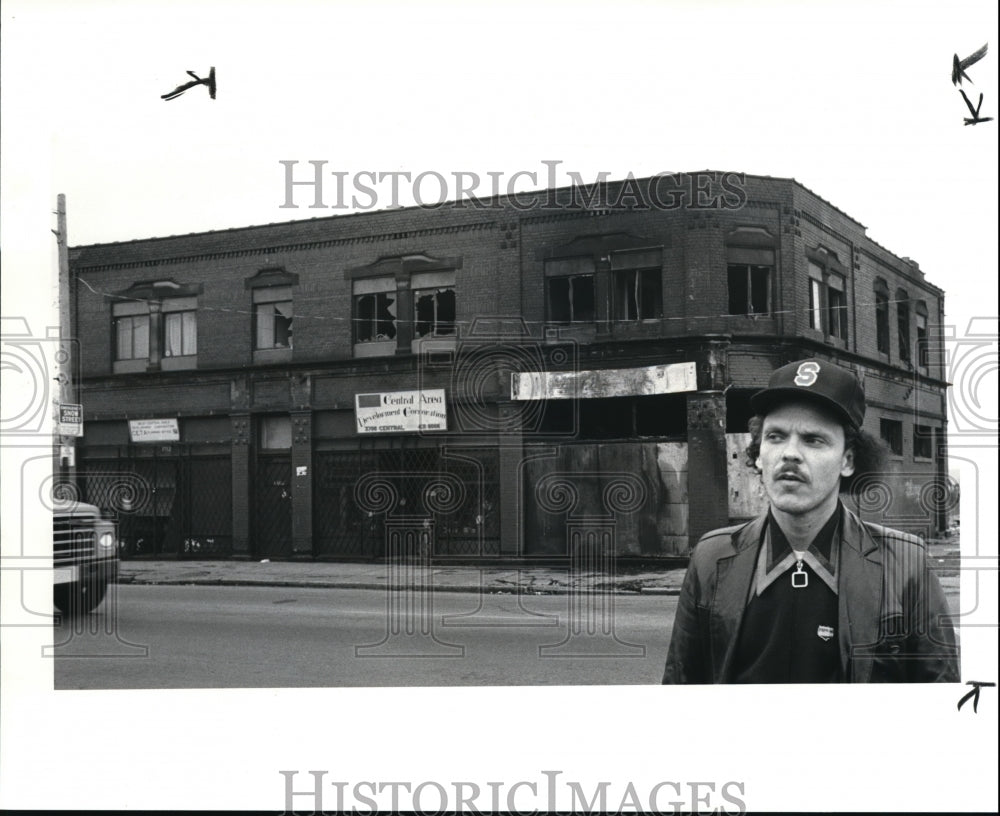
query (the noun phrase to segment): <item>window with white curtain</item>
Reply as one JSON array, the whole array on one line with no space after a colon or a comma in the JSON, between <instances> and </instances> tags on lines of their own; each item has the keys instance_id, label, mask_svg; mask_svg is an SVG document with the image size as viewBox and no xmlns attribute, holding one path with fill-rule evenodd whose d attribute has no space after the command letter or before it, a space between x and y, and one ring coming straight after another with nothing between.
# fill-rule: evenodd
<instances>
[{"instance_id":1,"label":"window with white curtain","mask_svg":"<svg viewBox=\"0 0 1000 816\"><path fill-rule=\"evenodd\" d=\"M162 346L164 358L189 357L197 355L197 298L187 297L188 298L164 299L161 309L163 316L162 322L163 342Z\"/></svg>"}]
</instances>

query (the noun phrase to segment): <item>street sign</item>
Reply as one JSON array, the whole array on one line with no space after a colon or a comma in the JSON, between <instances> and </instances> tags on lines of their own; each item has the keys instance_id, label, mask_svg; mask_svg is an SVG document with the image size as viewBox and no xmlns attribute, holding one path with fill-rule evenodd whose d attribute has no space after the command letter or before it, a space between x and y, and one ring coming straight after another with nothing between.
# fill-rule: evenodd
<instances>
[{"instance_id":1,"label":"street sign","mask_svg":"<svg viewBox=\"0 0 1000 816\"><path fill-rule=\"evenodd\" d=\"M58 434L65 436L83 437L83 429L83 410L81 404L59 404L58 429Z\"/></svg>"}]
</instances>

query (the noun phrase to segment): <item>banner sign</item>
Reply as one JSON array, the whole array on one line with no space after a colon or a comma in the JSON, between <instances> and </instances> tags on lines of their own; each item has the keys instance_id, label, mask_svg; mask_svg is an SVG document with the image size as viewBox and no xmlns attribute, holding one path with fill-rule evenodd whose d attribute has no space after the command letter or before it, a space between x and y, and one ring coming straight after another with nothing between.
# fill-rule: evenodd
<instances>
[{"instance_id":1,"label":"banner sign","mask_svg":"<svg viewBox=\"0 0 1000 816\"><path fill-rule=\"evenodd\" d=\"M448 430L444 389L427 390L356 394L356 425L358 434Z\"/></svg>"},{"instance_id":2,"label":"banner sign","mask_svg":"<svg viewBox=\"0 0 1000 816\"><path fill-rule=\"evenodd\" d=\"M511 396L513 400L571 399L599 398L625 396L638 396L697 391L695 362L651 366L638 368L585 371L512 373Z\"/></svg>"}]
</instances>

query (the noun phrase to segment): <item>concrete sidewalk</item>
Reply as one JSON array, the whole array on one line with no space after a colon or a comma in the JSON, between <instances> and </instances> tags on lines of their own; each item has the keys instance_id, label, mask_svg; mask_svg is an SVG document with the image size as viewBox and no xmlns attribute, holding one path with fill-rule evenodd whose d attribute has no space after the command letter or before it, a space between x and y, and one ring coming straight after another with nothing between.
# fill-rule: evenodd
<instances>
[{"instance_id":1,"label":"concrete sidewalk","mask_svg":"<svg viewBox=\"0 0 1000 816\"><path fill-rule=\"evenodd\" d=\"M567 568L547 567L519 567L432 566L423 571L415 564L396 565L383 562L348 563L312 561L180 560L125 560L121 562L118 582L134 584L281 586L325 588L383 589L393 586L389 570L395 571L397 588L400 580L413 581L406 588L429 588L438 591L539 594L563 594L571 591L664 594L678 594L684 574L684 568L670 568L613 574L598 572L571 573Z\"/></svg>"},{"instance_id":2,"label":"concrete sidewalk","mask_svg":"<svg viewBox=\"0 0 1000 816\"><path fill-rule=\"evenodd\" d=\"M624 594L679 594L685 571L683 567L648 568L642 571L624 569L619 573L587 572L572 573L565 567L430 566L424 571L415 564L391 564L384 562L347 563L316 561L184 560L163 559L159 560L125 560L120 563L119 583L184 585L188 584L368 589L405 588L428 588L437 591L538 594L562 594L570 592L612 592ZM931 542L928 550L946 594L958 598L958 542ZM391 579L390 570L395 571L395 581Z\"/></svg>"}]
</instances>

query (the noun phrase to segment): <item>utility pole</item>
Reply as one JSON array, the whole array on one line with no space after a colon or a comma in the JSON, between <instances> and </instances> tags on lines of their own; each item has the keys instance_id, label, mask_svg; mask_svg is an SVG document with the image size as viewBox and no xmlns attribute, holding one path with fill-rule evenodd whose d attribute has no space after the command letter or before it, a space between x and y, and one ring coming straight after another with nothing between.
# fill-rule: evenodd
<instances>
[{"instance_id":1,"label":"utility pole","mask_svg":"<svg viewBox=\"0 0 1000 816\"><path fill-rule=\"evenodd\" d=\"M57 227L55 231L58 253L59 344L58 362L59 404L57 411L58 468L57 491L60 485L67 485L59 491L69 498L77 496L75 452L76 436L63 433L63 406L76 404L76 390L73 372L75 360L74 348L73 299L68 252L68 238L65 195L60 193L57 198ZM82 414L80 420L82 426Z\"/></svg>"}]
</instances>

